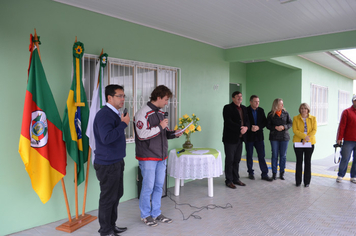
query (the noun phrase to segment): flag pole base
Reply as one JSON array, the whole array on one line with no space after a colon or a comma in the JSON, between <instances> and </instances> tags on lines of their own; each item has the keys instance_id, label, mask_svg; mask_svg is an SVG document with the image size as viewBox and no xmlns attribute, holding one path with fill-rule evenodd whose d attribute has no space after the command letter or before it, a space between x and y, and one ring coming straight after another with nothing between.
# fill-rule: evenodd
<instances>
[{"instance_id":1,"label":"flag pole base","mask_svg":"<svg viewBox=\"0 0 356 236\"><path fill-rule=\"evenodd\" d=\"M56 230L64 231L65 232L69 233L73 232L78 229L84 226L97 219L97 218L98 217L87 214L84 214L84 216L80 215L77 219L73 218L71 222L68 221L57 227L56 226Z\"/></svg>"}]
</instances>

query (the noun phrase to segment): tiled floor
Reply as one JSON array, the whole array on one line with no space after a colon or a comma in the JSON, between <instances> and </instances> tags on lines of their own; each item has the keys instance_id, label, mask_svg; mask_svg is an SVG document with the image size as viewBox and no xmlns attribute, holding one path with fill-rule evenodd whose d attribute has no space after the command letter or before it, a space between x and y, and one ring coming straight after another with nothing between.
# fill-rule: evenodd
<instances>
[{"instance_id":1,"label":"tiled floor","mask_svg":"<svg viewBox=\"0 0 356 236\"><path fill-rule=\"evenodd\" d=\"M322 162L318 161L312 163L312 180L309 188L295 186L294 162L288 162L284 181L279 179L272 182L260 180L258 164L254 163L256 180L247 179L246 163L242 160L240 170L241 180L247 184L244 188L239 186L234 190L224 186L224 176L214 179L214 198L207 197L207 179L191 181L181 188L180 196L171 196L172 200L168 197L162 198L162 213L174 219L172 224L161 223L158 227L149 227L140 222L138 200L134 199L121 203L119 207L120 216L117 225L129 227L127 232L120 234L125 236L156 235L169 236L188 235L201 235L205 236L212 235L348 235L356 235L356 184L349 182L349 173L342 183L336 183L335 179L337 174L332 170L337 168L331 157L326 161ZM26 236L39 235L70 235L74 236L89 235L99 235L97 232L99 225L97 220L85 226L70 234L55 230L54 228L68 220L63 220L13 234ZM193 206L184 205L175 205L174 201L180 204L189 204ZM97 211L93 211L88 214L97 215ZM174 187L168 190L173 193Z\"/></svg>"}]
</instances>

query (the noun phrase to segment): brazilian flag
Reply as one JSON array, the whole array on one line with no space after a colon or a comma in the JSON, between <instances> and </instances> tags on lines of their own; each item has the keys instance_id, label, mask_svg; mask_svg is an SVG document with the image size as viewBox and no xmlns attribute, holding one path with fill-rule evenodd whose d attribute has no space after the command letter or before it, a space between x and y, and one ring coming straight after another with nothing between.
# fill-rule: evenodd
<instances>
[{"instance_id":1,"label":"brazilian flag","mask_svg":"<svg viewBox=\"0 0 356 236\"><path fill-rule=\"evenodd\" d=\"M68 153L77 165L77 171L78 185L82 183L85 179L84 170L84 165L87 161L88 157L89 141L88 137L85 134L88 125L89 113L89 108L87 104L87 99L82 81L82 57L84 53L84 45L80 42L76 42L73 47L73 75L72 84L69 93L64 114L63 122L64 136Z\"/></svg>"}]
</instances>

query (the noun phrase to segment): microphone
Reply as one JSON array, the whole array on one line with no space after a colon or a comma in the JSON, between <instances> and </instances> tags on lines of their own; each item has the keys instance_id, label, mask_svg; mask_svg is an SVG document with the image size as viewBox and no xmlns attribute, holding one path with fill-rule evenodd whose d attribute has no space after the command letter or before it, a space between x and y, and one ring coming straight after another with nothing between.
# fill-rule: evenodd
<instances>
[{"instance_id":1,"label":"microphone","mask_svg":"<svg viewBox=\"0 0 356 236\"><path fill-rule=\"evenodd\" d=\"M185 152L185 149L181 149L183 150L177 151L177 154L184 152Z\"/></svg>"},{"instance_id":2,"label":"microphone","mask_svg":"<svg viewBox=\"0 0 356 236\"><path fill-rule=\"evenodd\" d=\"M164 119L167 119L168 117L168 112L165 112L164 115Z\"/></svg>"}]
</instances>

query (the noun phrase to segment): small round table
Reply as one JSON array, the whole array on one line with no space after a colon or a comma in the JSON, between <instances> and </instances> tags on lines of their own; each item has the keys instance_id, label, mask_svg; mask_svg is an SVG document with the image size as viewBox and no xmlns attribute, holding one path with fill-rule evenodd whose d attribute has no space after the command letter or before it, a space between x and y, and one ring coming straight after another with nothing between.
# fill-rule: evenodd
<instances>
[{"instance_id":1,"label":"small round table","mask_svg":"<svg viewBox=\"0 0 356 236\"><path fill-rule=\"evenodd\" d=\"M220 151L215 149L209 148L194 148L178 154L176 149L171 150L169 154L168 163L168 173L171 177L175 178L175 188L174 195L179 197L180 179L183 187L185 179L199 179L208 178L208 196L213 198L213 177L219 177L222 173L222 164L221 155Z\"/></svg>"}]
</instances>

